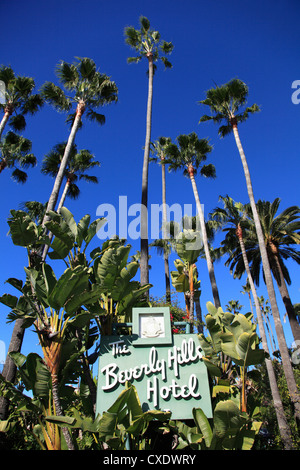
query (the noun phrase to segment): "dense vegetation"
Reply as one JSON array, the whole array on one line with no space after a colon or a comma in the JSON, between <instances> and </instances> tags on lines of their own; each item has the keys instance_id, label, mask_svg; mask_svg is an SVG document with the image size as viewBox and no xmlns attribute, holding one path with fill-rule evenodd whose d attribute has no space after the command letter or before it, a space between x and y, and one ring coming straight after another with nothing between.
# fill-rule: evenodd
<instances>
[{"instance_id":1,"label":"dense vegetation","mask_svg":"<svg viewBox=\"0 0 300 470\"><path fill-rule=\"evenodd\" d=\"M249 199L245 205L227 195L220 198L222 204L214 209L205 221L195 176L215 178L215 167L207 161L212 148L207 139L200 139L195 132L179 135L175 142L165 135L151 142L152 91L157 63L160 59L166 68L173 66L166 57L174 50L172 43L161 40L159 32L151 29L149 19L140 17L140 29L125 28L125 42L138 53L129 63L147 59L148 73L147 121L143 163L141 205L148 207L148 169L151 152L162 171L162 203L166 207L165 170L180 171L190 179L197 208L197 217L184 219L183 226L167 219L166 209L163 214L162 238L150 244L164 257L165 293L162 299L152 299L149 281L149 259L148 228L142 211L141 218L141 251L133 254L127 240L114 237L88 253L88 247L106 220L83 215L78 222L65 205L66 197L79 197L81 179L97 183L97 177L88 173L100 165L87 149L76 149L76 135L86 118L103 126L106 117L99 112L103 106L118 101L118 87L108 76L99 72L93 60L81 57L73 63L61 62L57 67L58 85L48 81L36 93L34 79L17 75L10 66L0 66L0 79L5 85L5 95L1 105L3 115L0 125L0 173L11 170L14 181L26 183L28 169L38 161L31 151L32 143L20 133L26 130L28 115L38 114L43 106L52 105L58 112L65 112L70 131L65 142L59 143L45 156L40 171L55 178L49 201L28 201L21 210L11 209L8 225L12 243L23 248L28 260L23 281L21 272L6 281L16 290L16 295L2 294L0 301L10 309L6 320L15 324L7 356L0 379L0 448L21 450L38 449L52 450L69 449L158 449L162 442L165 449L235 449L299 449L300 397L299 393L300 375L297 356L287 348L274 288L279 288L295 342L300 340L299 308L291 302L287 286L292 282L284 261L289 258L300 264L300 208L295 205L278 213L280 201L255 201L249 169L238 131L239 125L260 108L255 104L248 106L248 86L238 79L211 89L202 103L212 114L202 116L201 121L212 120L220 125L219 136L233 134L242 163ZM114 323L124 323L123 333L128 333L133 306L170 306L173 334L181 334L184 330L183 321L197 332L209 376L214 418L208 419L201 409L193 409L194 420L172 420L170 413L154 410L143 412L134 384L127 383L118 399L103 416L95 415L97 379L93 374L93 365L97 360L101 336L112 334ZM231 298L222 309L219 293L223 285L215 280L214 261L222 258L238 280L246 272L248 282L243 288L250 300L250 311L243 316L238 302ZM197 262L205 258L211 285L212 302L201 308L201 282L198 277ZM28 328L33 328L39 339L40 354L33 352L25 356L21 351L24 334ZM269 299L259 298L256 291L262 269ZM213 247L215 232L225 233L220 247ZM177 254L174 270L170 270L169 257L172 250ZM193 249L188 248L200 235L202 243ZM271 329L270 316L274 319L275 333Z\"/></svg>"}]
</instances>

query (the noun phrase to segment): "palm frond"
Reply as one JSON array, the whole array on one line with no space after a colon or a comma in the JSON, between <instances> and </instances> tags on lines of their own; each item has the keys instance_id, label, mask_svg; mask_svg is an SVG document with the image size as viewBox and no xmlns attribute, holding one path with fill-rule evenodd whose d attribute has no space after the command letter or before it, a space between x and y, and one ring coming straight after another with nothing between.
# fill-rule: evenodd
<instances>
[{"instance_id":1,"label":"palm frond","mask_svg":"<svg viewBox=\"0 0 300 470\"><path fill-rule=\"evenodd\" d=\"M140 46L141 40L141 33L133 27L131 26L127 26L124 31L125 37L125 42L131 47L135 49L136 49Z\"/></svg>"},{"instance_id":2,"label":"palm frond","mask_svg":"<svg viewBox=\"0 0 300 470\"><path fill-rule=\"evenodd\" d=\"M209 164L207 165L203 165L200 171L200 174L203 176L211 178L216 178L216 170L214 165L213 164Z\"/></svg>"},{"instance_id":3,"label":"palm frond","mask_svg":"<svg viewBox=\"0 0 300 470\"><path fill-rule=\"evenodd\" d=\"M9 123L12 128L17 132L19 131L23 131L26 127L26 121L23 115L24 114L18 114L13 116L12 116Z\"/></svg>"},{"instance_id":4,"label":"palm frond","mask_svg":"<svg viewBox=\"0 0 300 470\"><path fill-rule=\"evenodd\" d=\"M64 61L62 61L57 65L56 69L56 73L60 81L64 86L67 90L72 90L76 89L79 79L79 75L76 64L70 64Z\"/></svg>"},{"instance_id":5,"label":"palm frond","mask_svg":"<svg viewBox=\"0 0 300 470\"><path fill-rule=\"evenodd\" d=\"M168 68L172 68L173 67L171 62L166 58L165 57L161 57L160 59L163 63L166 69Z\"/></svg>"},{"instance_id":6,"label":"palm frond","mask_svg":"<svg viewBox=\"0 0 300 470\"><path fill-rule=\"evenodd\" d=\"M78 65L78 69L81 75L81 79L85 79L89 81L92 81L97 71L95 62L91 59L86 57L84 58L77 58L79 62Z\"/></svg>"},{"instance_id":7,"label":"palm frond","mask_svg":"<svg viewBox=\"0 0 300 470\"><path fill-rule=\"evenodd\" d=\"M95 122L100 125L104 125L105 123L105 116L102 114L100 114L91 109L90 108L86 114L86 115L90 120Z\"/></svg>"},{"instance_id":8,"label":"palm frond","mask_svg":"<svg viewBox=\"0 0 300 470\"><path fill-rule=\"evenodd\" d=\"M68 188L67 195L69 197L74 200L78 199L80 194L80 190L78 186L74 183L71 183Z\"/></svg>"},{"instance_id":9,"label":"palm frond","mask_svg":"<svg viewBox=\"0 0 300 470\"><path fill-rule=\"evenodd\" d=\"M136 57L128 57L127 59L127 63L129 64L134 63L138 63L142 58L142 56L138 56Z\"/></svg>"},{"instance_id":10,"label":"palm frond","mask_svg":"<svg viewBox=\"0 0 300 470\"><path fill-rule=\"evenodd\" d=\"M232 126L229 124L221 126L220 127L218 131L219 136L223 138L232 133Z\"/></svg>"},{"instance_id":11,"label":"palm frond","mask_svg":"<svg viewBox=\"0 0 300 470\"><path fill-rule=\"evenodd\" d=\"M46 102L50 103L53 107L59 111L70 111L71 107L71 100L67 97L62 89L51 82L46 82L41 88L41 93Z\"/></svg>"},{"instance_id":12,"label":"palm frond","mask_svg":"<svg viewBox=\"0 0 300 470\"><path fill-rule=\"evenodd\" d=\"M1 66L0 69L0 80L4 82L6 87L8 87L9 83L13 82L15 79L15 75L13 69L10 67L12 66Z\"/></svg>"},{"instance_id":13,"label":"palm frond","mask_svg":"<svg viewBox=\"0 0 300 470\"><path fill-rule=\"evenodd\" d=\"M29 77L21 76L17 76L14 82L14 91L18 98L28 99L29 96L32 92L35 86L35 82L33 78Z\"/></svg>"},{"instance_id":14,"label":"palm frond","mask_svg":"<svg viewBox=\"0 0 300 470\"><path fill-rule=\"evenodd\" d=\"M144 34L149 31L150 27L150 21L144 16L140 16L139 20L141 27L142 30Z\"/></svg>"},{"instance_id":15,"label":"palm frond","mask_svg":"<svg viewBox=\"0 0 300 470\"><path fill-rule=\"evenodd\" d=\"M93 176L82 174L79 177L79 179L82 179L87 182L91 183L98 184L98 182L99 182L97 177L95 176Z\"/></svg>"},{"instance_id":16,"label":"palm frond","mask_svg":"<svg viewBox=\"0 0 300 470\"><path fill-rule=\"evenodd\" d=\"M22 113L25 114L29 114L33 115L34 114L43 106L44 102L42 96L39 94L35 94L30 96L29 96L24 103L21 108Z\"/></svg>"},{"instance_id":17,"label":"palm frond","mask_svg":"<svg viewBox=\"0 0 300 470\"><path fill-rule=\"evenodd\" d=\"M36 157L32 154L27 154L20 156L20 158L18 160L19 163L22 168L29 168L30 166L32 167L36 165L37 161Z\"/></svg>"},{"instance_id":18,"label":"palm frond","mask_svg":"<svg viewBox=\"0 0 300 470\"><path fill-rule=\"evenodd\" d=\"M15 182L23 184L27 181L28 176L27 173L17 168L16 167L12 173L12 178Z\"/></svg>"}]
</instances>

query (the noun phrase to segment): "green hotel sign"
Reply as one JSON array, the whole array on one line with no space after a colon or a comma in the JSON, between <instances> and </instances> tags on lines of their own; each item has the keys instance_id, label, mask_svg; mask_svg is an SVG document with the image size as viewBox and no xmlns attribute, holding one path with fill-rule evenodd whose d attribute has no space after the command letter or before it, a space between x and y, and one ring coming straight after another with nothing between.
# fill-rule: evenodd
<instances>
[{"instance_id":1,"label":"green hotel sign","mask_svg":"<svg viewBox=\"0 0 300 470\"><path fill-rule=\"evenodd\" d=\"M207 371L204 363L198 338L196 334L182 334L172 335L169 320L169 309L146 308L142 309L133 309L133 335L103 336L101 342L99 362L97 400L97 413L103 414L116 400L128 381L135 385L144 411L156 409L161 410L167 410L172 412L172 419L192 419L192 408L202 408L208 418L212 417L212 413Z\"/></svg>"}]
</instances>

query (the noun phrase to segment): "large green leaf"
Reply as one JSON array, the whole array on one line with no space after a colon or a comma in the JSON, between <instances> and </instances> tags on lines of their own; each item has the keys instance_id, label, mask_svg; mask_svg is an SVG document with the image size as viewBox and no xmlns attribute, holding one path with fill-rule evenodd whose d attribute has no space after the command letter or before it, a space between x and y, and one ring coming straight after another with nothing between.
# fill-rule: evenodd
<instances>
[{"instance_id":1,"label":"large green leaf","mask_svg":"<svg viewBox=\"0 0 300 470\"><path fill-rule=\"evenodd\" d=\"M27 213L23 211L19 211L11 210L11 217L8 222L10 229L10 234L15 245L27 247L32 245L36 243L38 239L38 229L35 223L31 219Z\"/></svg>"},{"instance_id":2,"label":"large green leaf","mask_svg":"<svg viewBox=\"0 0 300 470\"><path fill-rule=\"evenodd\" d=\"M240 410L234 402L229 400L218 402L215 408L214 413L214 432L218 439L222 439L229 434L233 434L236 435L241 426L244 421L240 414Z\"/></svg>"},{"instance_id":3,"label":"large green leaf","mask_svg":"<svg viewBox=\"0 0 300 470\"><path fill-rule=\"evenodd\" d=\"M86 249L90 242L96 234L101 228L101 227L105 224L106 220L105 218L99 218L92 222L88 228L86 235L84 236L84 240L86 244L84 250Z\"/></svg>"},{"instance_id":4,"label":"large green leaf","mask_svg":"<svg viewBox=\"0 0 300 470\"><path fill-rule=\"evenodd\" d=\"M78 308L84 305L87 306L95 304L99 299L101 295L101 290L99 286L93 284L91 289L86 281L86 289L83 291L79 290L78 292L75 291L66 302L64 307L66 312L67 316L71 316L76 315ZM105 312L100 306L97 310L96 315L103 313ZM96 314L89 312L85 312L85 315L89 314L91 320Z\"/></svg>"},{"instance_id":5,"label":"large green leaf","mask_svg":"<svg viewBox=\"0 0 300 470\"><path fill-rule=\"evenodd\" d=\"M77 242L80 248L82 244L82 243L85 238L87 234L88 227L90 223L90 220L91 218L89 214L84 215L77 225Z\"/></svg>"},{"instance_id":6,"label":"large green leaf","mask_svg":"<svg viewBox=\"0 0 300 470\"><path fill-rule=\"evenodd\" d=\"M27 390L32 390L34 396L41 398L49 398L50 383L51 377L49 372L41 357L35 353L30 353L27 357L20 353L16 352L11 352L10 355L16 365L17 366L22 379Z\"/></svg>"},{"instance_id":7,"label":"large green leaf","mask_svg":"<svg viewBox=\"0 0 300 470\"><path fill-rule=\"evenodd\" d=\"M103 290L110 293L113 289L114 284L116 279L119 275L120 271L126 266L129 253L131 246L127 245L128 246L120 246L108 248L103 254L101 258L97 258L94 263L96 279L100 284Z\"/></svg>"},{"instance_id":8,"label":"large green leaf","mask_svg":"<svg viewBox=\"0 0 300 470\"><path fill-rule=\"evenodd\" d=\"M78 233L77 225L74 218L72 213L65 207L61 207L60 212L60 213L67 224L68 227L74 238L74 240L76 240Z\"/></svg>"},{"instance_id":9,"label":"large green leaf","mask_svg":"<svg viewBox=\"0 0 300 470\"><path fill-rule=\"evenodd\" d=\"M198 248L198 244L196 241L199 234L195 234L194 230L185 230L177 236L175 246L175 250L180 258L184 261L190 264L195 264L201 252L202 246ZM192 247L196 246L196 248Z\"/></svg>"},{"instance_id":10,"label":"large green leaf","mask_svg":"<svg viewBox=\"0 0 300 470\"><path fill-rule=\"evenodd\" d=\"M15 308L16 307L18 302L18 298L9 294L5 294L0 297L0 302L7 306L11 308Z\"/></svg>"},{"instance_id":11,"label":"large green leaf","mask_svg":"<svg viewBox=\"0 0 300 470\"><path fill-rule=\"evenodd\" d=\"M205 441L206 446L209 448L211 444L213 433L211 427L207 418L205 414L202 409L195 409L195 408L192 410L193 414L194 420L196 424L198 433L202 433Z\"/></svg>"},{"instance_id":12,"label":"large green leaf","mask_svg":"<svg viewBox=\"0 0 300 470\"><path fill-rule=\"evenodd\" d=\"M65 306L68 301L70 306L71 299L76 296L77 297L86 290L87 290L88 286L89 273L88 269L81 266L78 266L72 270L71 268L67 268L60 278L58 280L55 286L52 290L48 297L49 304L53 309L59 310Z\"/></svg>"}]
</instances>

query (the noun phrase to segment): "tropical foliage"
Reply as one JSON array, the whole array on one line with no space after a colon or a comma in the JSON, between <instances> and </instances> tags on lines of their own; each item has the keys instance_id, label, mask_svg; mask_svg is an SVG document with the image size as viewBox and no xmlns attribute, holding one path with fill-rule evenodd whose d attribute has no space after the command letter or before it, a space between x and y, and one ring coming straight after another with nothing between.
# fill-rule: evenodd
<instances>
[{"instance_id":1,"label":"tropical foliage","mask_svg":"<svg viewBox=\"0 0 300 470\"><path fill-rule=\"evenodd\" d=\"M299 264L300 210L296 205L284 209L278 214L280 199L255 201L250 172L237 127L260 109L257 105L247 106L248 86L238 78L209 90L200 103L210 109L211 115L203 115L200 122L212 121L218 124L220 138L233 133L244 172L249 201L244 203L234 201L230 196L220 197L223 207L215 207L205 220L195 176L198 172L202 177L216 178L215 165L206 162L213 149L208 138L200 138L196 132L178 135L174 143L170 137L161 137L151 143L152 121L153 79L159 60L168 68L172 67L167 57L173 50L173 43L162 40L159 32L151 28L149 19L141 15L138 30L131 26L125 27L125 41L137 54L128 63L147 59L148 91L141 196L142 208L148 208L149 164L151 151L161 166L163 215L162 238L151 243L164 255L165 299L152 299L149 278L148 228L145 211L141 210L141 251L133 254L131 244L116 235L97 245L97 234L106 221L102 218L92 220L90 214L84 214L78 222L65 204L66 196L76 199L80 193L79 180L98 183L99 162L87 148L78 151L75 141L84 117L100 125L106 123L101 108L118 100L117 84L99 70L91 58L77 58L73 64L61 60L56 69L59 85L47 80L37 94L31 77L17 76L10 66L0 66L0 80L5 84L5 96L0 108L3 113L0 124L0 173L8 167L15 182L26 183L28 175L26 171L40 163L32 152L32 142L18 133L27 129L29 115L36 114L46 103L67 115L66 121L70 128L67 141L56 144L45 156L40 168L43 174L55 179L47 202L28 201L19 209L11 209L7 222L12 243L27 255L23 272L7 279L9 292L1 294L0 301L7 310L7 322L14 325L7 356L0 379L0 449L87 450L200 450L298 449L299 445L300 404L299 391L300 378L297 351L288 349L282 324L288 318L295 340L300 340L299 304L292 304L287 287L292 281L286 262L289 258ZM192 408L193 420L174 420L170 411L143 408L134 384L127 382L117 399L102 415L96 414L97 382L93 367L97 363L102 336L131 333L132 308L144 306L169 306L174 334L197 333L204 363L207 369L213 414L208 418L201 408ZM190 179L198 216L178 223L167 216L166 167L171 172L180 170ZM248 276L242 291L249 296L251 311L244 312L239 300L225 298L221 281L216 282L214 262L225 257L225 264L237 280ZM203 258L206 262L213 300L201 308L201 278L206 274L200 269ZM38 342L38 353L34 349L26 355L21 352L23 340L29 329L34 331ZM261 271L267 287L268 299L257 295ZM281 295L287 312L279 312L273 280ZM214 235L225 235L219 247L213 248ZM170 271L169 261L175 253L174 269ZM226 311L221 307L222 294ZM7 125L13 129L4 134Z\"/></svg>"}]
</instances>

